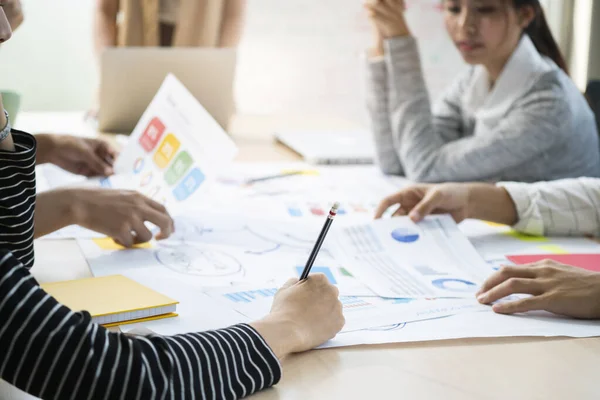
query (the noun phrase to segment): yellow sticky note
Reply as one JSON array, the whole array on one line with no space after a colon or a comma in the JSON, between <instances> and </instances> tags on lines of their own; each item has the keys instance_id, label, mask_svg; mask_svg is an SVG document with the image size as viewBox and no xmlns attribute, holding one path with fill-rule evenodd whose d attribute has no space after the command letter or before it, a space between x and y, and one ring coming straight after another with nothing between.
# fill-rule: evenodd
<instances>
[{"instance_id":1,"label":"yellow sticky note","mask_svg":"<svg viewBox=\"0 0 600 400\"><path fill-rule=\"evenodd\" d=\"M513 230L506 232L503 233L510 236L516 239L527 242L545 242L549 240L545 237L541 236L535 236L527 235Z\"/></svg>"},{"instance_id":2,"label":"yellow sticky note","mask_svg":"<svg viewBox=\"0 0 600 400\"><path fill-rule=\"evenodd\" d=\"M570 254L570 252L557 245L541 245L543 246L538 246L541 250L547 251L553 254Z\"/></svg>"},{"instance_id":3,"label":"yellow sticky note","mask_svg":"<svg viewBox=\"0 0 600 400\"><path fill-rule=\"evenodd\" d=\"M170 132L161 143L159 147L154 155L153 159L156 165L161 169L166 168L169 163L173 158L177 152L181 144L177 138Z\"/></svg>"},{"instance_id":4,"label":"yellow sticky note","mask_svg":"<svg viewBox=\"0 0 600 400\"><path fill-rule=\"evenodd\" d=\"M493 227L506 227L507 225L497 223L488 221L482 221L487 225Z\"/></svg>"},{"instance_id":5,"label":"yellow sticky note","mask_svg":"<svg viewBox=\"0 0 600 400\"><path fill-rule=\"evenodd\" d=\"M312 176L317 176L320 174L318 170L300 170L288 169L284 169L280 171L283 174L294 174Z\"/></svg>"},{"instance_id":6,"label":"yellow sticky note","mask_svg":"<svg viewBox=\"0 0 600 400\"><path fill-rule=\"evenodd\" d=\"M105 238L99 238L93 239L94 243L99 247L104 250L122 250L126 248L116 243L112 238L107 237ZM153 248L152 242L145 242L147 243L142 243L132 246L135 248Z\"/></svg>"}]
</instances>

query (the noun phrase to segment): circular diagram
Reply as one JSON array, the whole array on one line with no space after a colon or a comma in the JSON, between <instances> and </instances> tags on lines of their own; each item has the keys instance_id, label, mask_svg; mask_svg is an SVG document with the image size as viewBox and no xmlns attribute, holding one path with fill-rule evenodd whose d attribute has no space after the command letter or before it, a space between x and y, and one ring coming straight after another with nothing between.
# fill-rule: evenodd
<instances>
[{"instance_id":1,"label":"circular diagram","mask_svg":"<svg viewBox=\"0 0 600 400\"><path fill-rule=\"evenodd\" d=\"M140 157L136 159L133 166L133 170L134 174L138 174L143 170L145 163L145 162L144 158Z\"/></svg>"},{"instance_id":2,"label":"circular diagram","mask_svg":"<svg viewBox=\"0 0 600 400\"><path fill-rule=\"evenodd\" d=\"M152 180L153 176L153 175L152 171L149 171L143 175L140 182L140 186L143 187L144 187L150 184Z\"/></svg>"},{"instance_id":3,"label":"circular diagram","mask_svg":"<svg viewBox=\"0 0 600 400\"><path fill-rule=\"evenodd\" d=\"M449 291L458 292L471 292L476 287L475 283L466 280L458 279L449 279L443 278L441 279L437 279L431 282L433 285L438 288Z\"/></svg>"},{"instance_id":4,"label":"circular diagram","mask_svg":"<svg viewBox=\"0 0 600 400\"><path fill-rule=\"evenodd\" d=\"M155 251L155 257L164 266L178 273L209 277L219 277L235 275L242 272L242 265L236 258L218 250L203 250L189 246L179 246L177 247L162 247Z\"/></svg>"},{"instance_id":5,"label":"circular diagram","mask_svg":"<svg viewBox=\"0 0 600 400\"><path fill-rule=\"evenodd\" d=\"M391 234L392 238L397 241L403 243L411 243L416 242L419 238L419 234L415 230L408 228L398 228L393 230Z\"/></svg>"}]
</instances>

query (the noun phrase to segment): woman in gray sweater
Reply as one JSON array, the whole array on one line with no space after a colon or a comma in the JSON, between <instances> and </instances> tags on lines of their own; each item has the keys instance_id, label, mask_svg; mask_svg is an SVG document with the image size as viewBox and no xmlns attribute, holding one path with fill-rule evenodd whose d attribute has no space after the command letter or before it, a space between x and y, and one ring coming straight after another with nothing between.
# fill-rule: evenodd
<instances>
[{"instance_id":1,"label":"woman in gray sweater","mask_svg":"<svg viewBox=\"0 0 600 400\"><path fill-rule=\"evenodd\" d=\"M459 181L536 181L585 176L600 177L600 158L597 130L593 114L582 95L567 74L566 64L551 34L538 0L442 0L447 31L465 60L471 67L451 85L438 103L431 107L421 68L416 39L412 37L405 21L403 0L371 0L366 6L376 31L376 46L371 50L368 65L368 103L380 167L386 173L406 176L412 180L426 182Z\"/></svg>"}]
</instances>

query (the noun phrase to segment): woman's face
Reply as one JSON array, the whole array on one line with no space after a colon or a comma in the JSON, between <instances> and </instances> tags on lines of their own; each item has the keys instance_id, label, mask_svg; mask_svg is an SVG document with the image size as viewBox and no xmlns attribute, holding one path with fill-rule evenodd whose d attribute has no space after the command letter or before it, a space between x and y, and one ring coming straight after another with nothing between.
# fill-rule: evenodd
<instances>
[{"instance_id":1,"label":"woman's face","mask_svg":"<svg viewBox=\"0 0 600 400\"><path fill-rule=\"evenodd\" d=\"M508 59L518 44L523 30L530 23L534 16L532 7L523 7L518 10L513 7L511 0L443 0L444 12L446 28L451 38L467 63L488 65L497 60L504 60Z\"/></svg>"},{"instance_id":2,"label":"woman's face","mask_svg":"<svg viewBox=\"0 0 600 400\"><path fill-rule=\"evenodd\" d=\"M4 10L4 6L5 2L4 0L0 0L0 43L2 43L8 40L9 40L12 35L12 30L5 13Z\"/></svg>"}]
</instances>

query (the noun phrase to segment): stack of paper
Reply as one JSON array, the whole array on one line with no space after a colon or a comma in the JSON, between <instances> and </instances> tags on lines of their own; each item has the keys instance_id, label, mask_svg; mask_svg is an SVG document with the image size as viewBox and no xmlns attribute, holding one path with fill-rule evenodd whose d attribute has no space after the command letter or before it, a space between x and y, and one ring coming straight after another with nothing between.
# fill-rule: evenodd
<instances>
[{"instance_id":1,"label":"stack of paper","mask_svg":"<svg viewBox=\"0 0 600 400\"><path fill-rule=\"evenodd\" d=\"M511 316L498 315L475 300L475 293L485 279L507 260L506 254L539 254L568 251L575 248L588 249L596 245L576 239L570 242L526 237L509 228L480 222L467 221L459 228L449 216L431 216L416 225L406 217L371 221L378 202L408 181L387 179L373 167L308 168L304 165L235 165L225 168L235 154L235 146L217 124L174 77L168 77L136 128L116 164L119 175L94 183L100 186L133 188L166 205L176 216L176 231L168 240L148 243L136 249L124 250L109 240L75 230L62 233L63 237L80 237L79 243L95 276L101 277L121 274L155 291L180 300L179 318L148 322L148 327L160 334L172 334L218 328L259 318L268 313L278 287L291 276L299 276L316 239L331 201L341 201L339 213L311 271L324 274L339 290L347 323L342 332L323 347L473 337L516 336L600 336L600 322L576 321L545 313ZM168 313L171 302L154 300L123 306L115 311L127 314L127 319L136 318L139 307ZM110 304L113 313L89 304L73 303L80 298L69 298L56 291L57 297L77 308L87 308L99 316L114 315L116 304ZM106 298L121 300L122 296L106 294ZM118 292L131 294L135 290L124 288Z\"/></svg>"}]
</instances>

